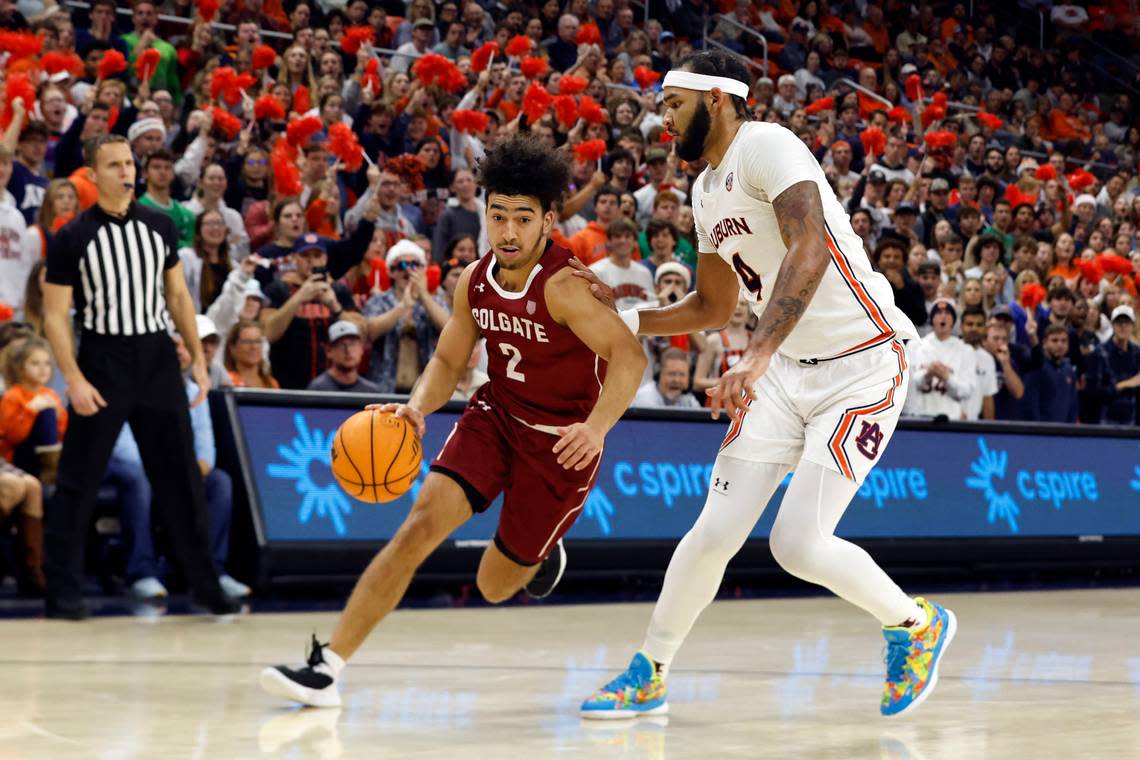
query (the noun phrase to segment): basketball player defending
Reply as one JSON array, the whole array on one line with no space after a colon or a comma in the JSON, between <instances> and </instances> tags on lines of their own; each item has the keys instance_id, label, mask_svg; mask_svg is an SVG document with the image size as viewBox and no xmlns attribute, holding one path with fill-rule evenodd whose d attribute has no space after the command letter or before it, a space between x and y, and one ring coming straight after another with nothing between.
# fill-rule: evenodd
<instances>
[{"instance_id":1,"label":"basketball player defending","mask_svg":"<svg viewBox=\"0 0 1140 760\"><path fill-rule=\"evenodd\" d=\"M573 254L548 240L556 216L552 206L568 183L568 166L534 139L518 136L491 148L479 169L487 197L486 223L492 252L467 267L458 283L453 314L444 328L434 354L407 403L369 406L405 418L422 438L425 417L449 401L479 338L487 339L489 381L476 392L436 458L408 518L361 576L327 646L314 641L307 664L301 668L275 667L262 671L260 682L268 693L311 706L340 706L337 679L346 662L403 596L416 569L453 530L504 494L497 534L481 557L476 582L485 599L496 604L512 597L525 586L531 596L545 597L561 577L566 561L561 538L578 516L597 474L605 436L632 401L647 362L640 344L615 312L593 297L589 286L568 266Z\"/></svg>"},{"instance_id":2,"label":"basketball player defending","mask_svg":"<svg viewBox=\"0 0 1140 760\"><path fill-rule=\"evenodd\" d=\"M674 305L621 314L637 335L676 335L725 326L743 290L760 320L747 351L709 392L715 417L723 408L733 421L715 462L704 510L673 554L643 647L625 672L584 701L580 713L590 718L615 718L666 712L666 670L701 611L714 599L728 561L738 552L785 474L795 469L769 538L775 560L791 574L825 587L879 619L888 646L881 712L890 717L917 706L934 688L940 658L955 632L954 614L927 600L909 598L860 547L834 536L835 526L894 432L908 385L907 357L902 341L917 338L914 327L894 304L888 281L872 270L861 244L811 152L790 130L775 124L750 122L746 102L749 79L743 66L722 54L699 52L664 79L665 124L682 159L709 162L691 191L700 251L696 290ZM608 301L606 287L584 271L597 296Z\"/></svg>"}]
</instances>

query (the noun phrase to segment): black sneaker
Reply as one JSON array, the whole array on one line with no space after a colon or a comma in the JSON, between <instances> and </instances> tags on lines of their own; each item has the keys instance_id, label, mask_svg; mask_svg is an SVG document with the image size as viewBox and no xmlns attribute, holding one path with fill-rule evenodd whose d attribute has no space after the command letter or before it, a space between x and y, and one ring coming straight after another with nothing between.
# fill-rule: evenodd
<instances>
[{"instance_id":1,"label":"black sneaker","mask_svg":"<svg viewBox=\"0 0 1140 760\"><path fill-rule=\"evenodd\" d=\"M263 690L272 695L313 707L341 707L341 698L337 689L335 672L324 652L325 645L320 644L314 635L311 641L311 646L306 665L296 669L283 666L275 666L264 669L260 676L260 683ZM336 657L335 653L329 652L330 657Z\"/></svg>"},{"instance_id":2,"label":"black sneaker","mask_svg":"<svg viewBox=\"0 0 1140 760\"><path fill-rule=\"evenodd\" d=\"M241 600L228 597L223 594L212 601L208 602L203 599L195 597L191 597L191 605L204 608L212 615L223 618L228 618L239 614L243 611L243 606Z\"/></svg>"},{"instance_id":3,"label":"black sneaker","mask_svg":"<svg viewBox=\"0 0 1140 760\"><path fill-rule=\"evenodd\" d=\"M525 590L528 595L535 599L541 599L547 597L554 589L560 581L564 573L567 562L567 557L563 542L560 538L554 548L541 565L536 574L526 586Z\"/></svg>"}]
</instances>

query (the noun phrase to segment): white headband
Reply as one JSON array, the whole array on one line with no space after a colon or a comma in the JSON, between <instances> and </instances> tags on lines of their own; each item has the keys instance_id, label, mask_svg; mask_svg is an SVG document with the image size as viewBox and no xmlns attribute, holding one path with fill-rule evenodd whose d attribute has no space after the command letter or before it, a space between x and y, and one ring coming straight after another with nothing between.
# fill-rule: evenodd
<instances>
[{"instance_id":1,"label":"white headband","mask_svg":"<svg viewBox=\"0 0 1140 760\"><path fill-rule=\"evenodd\" d=\"M735 95L747 100L749 96L749 86L743 82L731 78L707 75L687 71L673 70L667 73L663 82L663 87L675 86L684 89L700 91L709 91L716 87L731 95Z\"/></svg>"}]
</instances>

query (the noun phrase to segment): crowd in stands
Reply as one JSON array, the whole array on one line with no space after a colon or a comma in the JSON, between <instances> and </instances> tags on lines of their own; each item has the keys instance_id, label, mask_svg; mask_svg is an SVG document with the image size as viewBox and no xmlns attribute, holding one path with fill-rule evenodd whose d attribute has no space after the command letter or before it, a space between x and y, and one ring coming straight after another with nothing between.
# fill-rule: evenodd
<instances>
[{"instance_id":1,"label":"crowd in stands","mask_svg":"<svg viewBox=\"0 0 1140 760\"><path fill-rule=\"evenodd\" d=\"M786 125L816 154L869 257L923 337L910 345L912 376L905 412L916 416L1137 425L1140 352L1135 311L1140 280L1140 120L1134 71L1104 53L1138 49L1129 4L985 3L649 0L648 13L628 0L134 0L127 9L107 0L76 8L49 0L0 2L0 322L5 388L0 419L0 513L17 514L33 567L42 500L66 425L65 393L42 336L42 258L58 229L96 200L84 146L107 131L127 137L137 162L137 201L170 215L180 235L179 257L199 314L198 332L210 363L211 386L408 393L433 353L463 267L487 251L483 200L473 172L489 145L523 130L567 156L573 168L552 235L612 286L619 308L673 303L694 287L698 253L689 190L704 166L679 160L663 127L660 77L704 41L750 61L753 118ZM721 331L645 340L650 362L637 405L694 408L747 347L754 318L744 301ZM129 483L130 581L153 580L140 594L160 594L145 508L148 498L126 441L121 441L108 478ZM203 436L199 456L210 495L215 556L223 573L229 493ZM477 347L455 399L467 399L486 378L484 351Z\"/></svg>"}]
</instances>

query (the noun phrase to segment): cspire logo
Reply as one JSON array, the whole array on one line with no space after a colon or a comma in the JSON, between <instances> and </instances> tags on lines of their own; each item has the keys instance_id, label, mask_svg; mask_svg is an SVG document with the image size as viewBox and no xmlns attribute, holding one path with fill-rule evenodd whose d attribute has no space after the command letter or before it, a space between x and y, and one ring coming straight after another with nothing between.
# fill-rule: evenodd
<instances>
[{"instance_id":1,"label":"cspire logo","mask_svg":"<svg viewBox=\"0 0 1140 760\"><path fill-rule=\"evenodd\" d=\"M988 522L992 524L1000 520L1005 520L1008 524L1011 532L1016 534L1019 530L1017 520L1021 510L1008 491L1000 491L1001 481L1005 480L1008 462L1008 452L990 451L983 437L978 437L980 456L971 466L972 476L965 478L967 487L981 492L989 505Z\"/></svg>"},{"instance_id":2,"label":"cspire logo","mask_svg":"<svg viewBox=\"0 0 1140 760\"><path fill-rule=\"evenodd\" d=\"M988 520L991 524L1004 519L1012 533L1019 533L1018 520L1022 509L1013 494L1024 504L1036 501L1051 504L1056 511L1062 509L1066 503L1079 502L1096 503L1099 499L1099 488L1095 474L1089 471L1032 470L1021 469L1014 472L1009 467L1008 452L989 449L983 437L978 437L979 457L971 466L972 475L966 478L966 486L983 494L989 506ZM1016 490L1002 490L1008 472Z\"/></svg>"}]
</instances>

